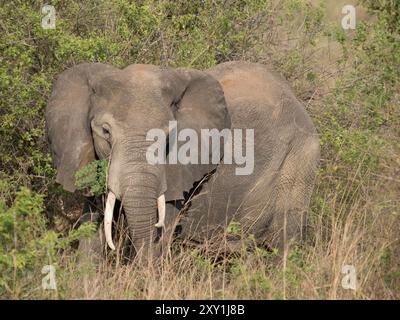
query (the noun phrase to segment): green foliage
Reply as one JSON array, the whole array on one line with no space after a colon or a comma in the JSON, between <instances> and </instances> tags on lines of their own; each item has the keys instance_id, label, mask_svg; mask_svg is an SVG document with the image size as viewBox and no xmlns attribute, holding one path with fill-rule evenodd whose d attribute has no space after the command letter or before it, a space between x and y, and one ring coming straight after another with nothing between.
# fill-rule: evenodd
<instances>
[{"instance_id":1,"label":"green foliage","mask_svg":"<svg viewBox=\"0 0 400 320\"><path fill-rule=\"evenodd\" d=\"M381 19L388 25L388 29L392 32L400 32L400 2L396 0L378 0L380 1L372 0L361 0L360 2L368 8L372 12L378 15L380 19Z\"/></svg>"},{"instance_id":2,"label":"green foliage","mask_svg":"<svg viewBox=\"0 0 400 320\"><path fill-rule=\"evenodd\" d=\"M326 161L323 168L323 174L330 177L325 182L329 183L328 187L332 188L332 183L336 185L343 183L343 179L350 173L358 173L357 179L361 179L368 173L382 171L382 165L387 166L397 165L395 158L389 156L387 150L391 148L396 148L396 141L387 138L387 127L397 128L400 120L400 115L395 98L399 89L400 69L400 38L398 33L390 32L394 26L388 23L398 12L388 17L388 12L397 8L393 1L362 1L371 8L376 8L381 5L384 10L378 14L376 22L358 21L356 30L352 33L347 33L336 28L336 38L342 47L343 57L339 64L343 66L343 74L336 83L333 92L326 96L322 103L326 107L315 115L315 120L319 129L322 147L322 152L325 156ZM347 188L341 188L342 192L348 192Z\"/></svg>"},{"instance_id":3,"label":"green foliage","mask_svg":"<svg viewBox=\"0 0 400 320\"><path fill-rule=\"evenodd\" d=\"M197 249L195 249L191 251L191 256L193 260L195 266L200 272L204 271L208 271L213 270L215 266L210 259L202 255L201 251Z\"/></svg>"},{"instance_id":4,"label":"green foliage","mask_svg":"<svg viewBox=\"0 0 400 320\"><path fill-rule=\"evenodd\" d=\"M43 196L32 192L26 188L22 188L17 194L15 201L11 207L7 208L5 202L0 202L0 297L7 294L15 298L19 297L23 289L32 282L36 282L36 286L40 286L41 268L45 265L57 265L60 251L69 247L72 242L80 238L92 236L96 227L92 224L84 224L79 229L72 231L68 236L63 236L53 231L48 229L43 203Z\"/></svg>"},{"instance_id":5,"label":"green foliage","mask_svg":"<svg viewBox=\"0 0 400 320\"><path fill-rule=\"evenodd\" d=\"M249 266L238 259L232 260L231 275L232 279L234 280L238 288L238 294L243 294L243 292L252 292L257 294L264 298L268 294L269 294L272 288L272 284L268 276L264 270L249 270Z\"/></svg>"},{"instance_id":6,"label":"green foliage","mask_svg":"<svg viewBox=\"0 0 400 320\"><path fill-rule=\"evenodd\" d=\"M43 197L40 195L32 195L28 189L22 189L17 195L14 205L7 209L4 203L0 203L0 272L1 276L0 281L0 296L5 290L14 291L16 278L21 276L21 272L25 270L29 270L39 257L37 256L47 252L42 248L44 241L49 240L48 252L50 256L53 257L52 243L54 239L53 233L46 230L46 222L43 213Z\"/></svg>"},{"instance_id":7,"label":"green foliage","mask_svg":"<svg viewBox=\"0 0 400 320\"><path fill-rule=\"evenodd\" d=\"M399 266L395 266L396 264L395 259L396 261L396 256L394 251L395 249L389 247L382 250L380 258L382 265L382 267L385 271L384 281L387 286L393 288L399 288L400 286L400 271L398 267Z\"/></svg>"},{"instance_id":8,"label":"green foliage","mask_svg":"<svg viewBox=\"0 0 400 320\"><path fill-rule=\"evenodd\" d=\"M227 228L227 232L231 234L237 235L240 234L241 230L241 226L240 222L235 221L231 221L228 226Z\"/></svg>"},{"instance_id":9,"label":"green foliage","mask_svg":"<svg viewBox=\"0 0 400 320\"><path fill-rule=\"evenodd\" d=\"M78 190L88 189L92 195L100 195L106 193L107 186L106 181L108 169L108 161L103 159L104 160L99 160L93 161L79 170L76 174L76 185Z\"/></svg>"}]
</instances>

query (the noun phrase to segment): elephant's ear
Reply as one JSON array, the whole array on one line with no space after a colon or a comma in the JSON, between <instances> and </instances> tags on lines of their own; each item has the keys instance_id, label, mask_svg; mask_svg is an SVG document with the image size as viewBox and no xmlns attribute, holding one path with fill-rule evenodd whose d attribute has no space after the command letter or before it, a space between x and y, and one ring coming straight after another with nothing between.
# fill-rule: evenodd
<instances>
[{"instance_id":1,"label":"elephant's ear","mask_svg":"<svg viewBox=\"0 0 400 320\"><path fill-rule=\"evenodd\" d=\"M166 171L167 181L166 201L179 199L183 199L185 192L189 192L193 187L195 182L201 181L204 176L216 168L217 164L211 164L211 153L212 147L210 143L208 158L209 164L201 164L201 130L206 129L210 130L215 129L220 130L231 127L231 122L227 108L223 90L218 81L211 76L203 72L191 69L184 69L182 68L174 70L164 70L165 76L163 80L163 94L170 99L169 103L177 123L177 131L178 133L185 129L192 129L196 132L198 139L197 158L199 164L182 164L178 162L177 164L170 164L173 150L173 146L169 145L168 163L168 167ZM185 143L185 141L177 141L177 150ZM221 141L220 154L222 159L223 153L223 141Z\"/></svg>"},{"instance_id":2,"label":"elephant's ear","mask_svg":"<svg viewBox=\"0 0 400 320\"><path fill-rule=\"evenodd\" d=\"M114 69L113 67L99 63L84 63L73 67L65 71L59 75L53 87L52 94L48 102L45 116L47 136L50 146L53 162L57 169L56 181L62 185L66 191L74 192L76 188L75 183L75 173L81 168L90 162L95 159L95 155L92 138L90 124L88 117L90 105L90 96L92 92L90 83L103 74Z\"/></svg>"}]
</instances>

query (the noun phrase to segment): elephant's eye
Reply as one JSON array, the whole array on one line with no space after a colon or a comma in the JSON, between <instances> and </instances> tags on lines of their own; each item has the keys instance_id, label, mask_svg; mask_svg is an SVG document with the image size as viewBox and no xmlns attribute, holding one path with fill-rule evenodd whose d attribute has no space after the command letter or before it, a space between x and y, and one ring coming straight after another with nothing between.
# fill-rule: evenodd
<instances>
[{"instance_id":1,"label":"elephant's eye","mask_svg":"<svg viewBox=\"0 0 400 320\"><path fill-rule=\"evenodd\" d=\"M103 134L104 136L107 140L110 139L111 134L110 133L110 127L109 129L108 125L103 125L102 128Z\"/></svg>"}]
</instances>

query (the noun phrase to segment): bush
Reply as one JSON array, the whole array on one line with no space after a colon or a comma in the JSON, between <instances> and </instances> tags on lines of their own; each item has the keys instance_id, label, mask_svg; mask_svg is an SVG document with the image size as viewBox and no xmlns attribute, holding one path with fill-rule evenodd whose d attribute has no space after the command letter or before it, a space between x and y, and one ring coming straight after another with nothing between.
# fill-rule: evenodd
<instances>
[{"instance_id":1,"label":"bush","mask_svg":"<svg viewBox=\"0 0 400 320\"><path fill-rule=\"evenodd\" d=\"M93 161L84 167L79 170L76 174L76 185L78 190L88 189L91 194L97 196L101 195L106 193L107 186L106 181L108 169L108 160L97 160Z\"/></svg>"},{"instance_id":2,"label":"bush","mask_svg":"<svg viewBox=\"0 0 400 320\"><path fill-rule=\"evenodd\" d=\"M2 200L0 203L0 297L8 296L14 298L21 298L25 293L26 287L32 289L30 286L36 282L36 286L40 285L41 271L42 267L46 265L58 265L60 251L66 248L74 241L78 239L91 236L95 230L95 226L90 224L83 225L77 230L70 232L68 236L63 237L55 232L48 229L45 216L43 210L43 196L38 194L34 194L26 188L22 188L17 194L15 201L9 209Z\"/></svg>"}]
</instances>

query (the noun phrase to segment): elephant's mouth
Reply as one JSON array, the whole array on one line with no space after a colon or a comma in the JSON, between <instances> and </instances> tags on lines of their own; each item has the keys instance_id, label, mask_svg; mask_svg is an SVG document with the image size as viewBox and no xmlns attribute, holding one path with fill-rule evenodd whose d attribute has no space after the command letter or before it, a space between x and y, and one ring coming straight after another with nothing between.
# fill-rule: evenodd
<instances>
[{"instance_id":1,"label":"elephant's mouth","mask_svg":"<svg viewBox=\"0 0 400 320\"><path fill-rule=\"evenodd\" d=\"M109 247L113 250L115 250L115 246L112 239L112 224L113 214L116 198L115 194L111 191L109 191L107 196L105 212L104 213L104 229L106 241ZM165 195L163 194L157 198L158 217L158 221L154 226L158 228L163 228L165 223L165 212L166 208L165 201Z\"/></svg>"}]
</instances>

